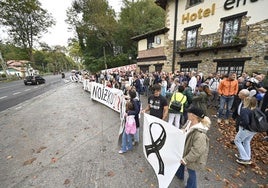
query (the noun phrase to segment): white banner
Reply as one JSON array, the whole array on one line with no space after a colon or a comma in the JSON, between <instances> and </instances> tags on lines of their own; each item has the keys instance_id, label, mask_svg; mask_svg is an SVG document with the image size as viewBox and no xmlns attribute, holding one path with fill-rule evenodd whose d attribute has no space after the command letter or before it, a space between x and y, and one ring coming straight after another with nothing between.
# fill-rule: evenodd
<instances>
[{"instance_id":1,"label":"white banner","mask_svg":"<svg viewBox=\"0 0 268 188\"><path fill-rule=\"evenodd\" d=\"M102 70L101 72L104 73L106 72L111 74L112 73L116 72L119 73L121 71L125 72L130 71L135 71L137 67L137 65L135 64L130 64L132 65L127 65L113 68L109 69Z\"/></svg>"},{"instance_id":2,"label":"white banner","mask_svg":"<svg viewBox=\"0 0 268 188\"><path fill-rule=\"evenodd\" d=\"M95 100L105 105L118 112L121 112L123 100L124 100L123 91L118 89L114 88L105 87L104 85L93 82L91 82L91 99Z\"/></svg>"},{"instance_id":3,"label":"white banner","mask_svg":"<svg viewBox=\"0 0 268 188\"><path fill-rule=\"evenodd\" d=\"M180 165L180 162L182 158L186 136L181 130L172 125L171 125L164 121L148 114L144 114L143 142L143 150L146 158L153 168L158 178L159 188L167 188L171 182L174 176Z\"/></svg>"}]
</instances>

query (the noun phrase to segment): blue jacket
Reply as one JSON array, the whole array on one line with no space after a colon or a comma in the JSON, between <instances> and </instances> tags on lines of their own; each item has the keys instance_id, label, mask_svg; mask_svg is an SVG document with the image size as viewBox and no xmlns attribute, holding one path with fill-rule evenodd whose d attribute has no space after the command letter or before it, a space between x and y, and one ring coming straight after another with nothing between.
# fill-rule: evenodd
<instances>
[{"instance_id":1,"label":"blue jacket","mask_svg":"<svg viewBox=\"0 0 268 188\"><path fill-rule=\"evenodd\" d=\"M242 108L240 112L240 121L239 126L240 126L248 130L249 130L249 126L248 126L251 122L251 118L253 111L248 108Z\"/></svg>"}]
</instances>

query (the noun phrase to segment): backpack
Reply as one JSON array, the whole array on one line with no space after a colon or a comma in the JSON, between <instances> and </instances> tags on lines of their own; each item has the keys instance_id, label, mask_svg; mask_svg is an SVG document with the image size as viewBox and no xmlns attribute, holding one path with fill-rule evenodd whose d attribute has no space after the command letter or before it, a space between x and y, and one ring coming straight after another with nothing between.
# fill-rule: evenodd
<instances>
[{"instance_id":1,"label":"backpack","mask_svg":"<svg viewBox=\"0 0 268 188\"><path fill-rule=\"evenodd\" d=\"M268 123L266 115L259 109L257 108L252 111L251 120L251 124L250 122L249 127L250 131L257 132L266 132L268 129Z\"/></svg>"},{"instance_id":2,"label":"backpack","mask_svg":"<svg viewBox=\"0 0 268 188\"><path fill-rule=\"evenodd\" d=\"M184 94L182 98L179 102L178 100L177 102L176 97L177 96L175 91L174 96L175 94L175 100L171 102L170 108L176 112L180 112L181 110L181 108L183 104L181 103L183 100L185 96Z\"/></svg>"}]
</instances>

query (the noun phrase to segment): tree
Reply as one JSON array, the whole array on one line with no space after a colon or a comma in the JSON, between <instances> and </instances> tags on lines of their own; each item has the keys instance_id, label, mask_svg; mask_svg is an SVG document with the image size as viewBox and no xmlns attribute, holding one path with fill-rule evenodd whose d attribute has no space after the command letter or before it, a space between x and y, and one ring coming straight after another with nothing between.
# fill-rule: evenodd
<instances>
[{"instance_id":1,"label":"tree","mask_svg":"<svg viewBox=\"0 0 268 188\"><path fill-rule=\"evenodd\" d=\"M145 0L133 1L123 0L124 6L121 10L122 11L118 18L115 17L115 12L108 5L107 0L74 0L71 8L67 12L67 22L75 31L77 35L77 40L79 43L83 57L83 64L93 72L95 72L105 68L105 61L107 64L107 68L110 68L125 65L132 63L129 59L130 56L133 60L137 53L137 47L134 41L131 40L132 37L138 35L157 29L164 27L165 12L155 4L153 0Z\"/></svg>"},{"instance_id":2,"label":"tree","mask_svg":"<svg viewBox=\"0 0 268 188\"><path fill-rule=\"evenodd\" d=\"M69 43L68 46L69 56L78 64L79 68L83 62L83 55L81 49L81 48L78 41L76 40L71 40L73 41ZM81 69L80 67L79 69Z\"/></svg>"},{"instance_id":3,"label":"tree","mask_svg":"<svg viewBox=\"0 0 268 188\"><path fill-rule=\"evenodd\" d=\"M153 0L141 0L136 2L127 0L123 0L124 7L121 10L118 29L117 33L116 38L118 45L123 47L124 53L128 53L133 59L137 53L137 44L130 39L133 37L139 35L158 29L165 27L165 11L155 4Z\"/></svg>"},{"instance_id":4,"label":"tree","mask_svg":"<svg viewBox=\"0 0 268 188\"><path fill-rule=\"evenodd\" d=\"M55 23L51 15L45 10L41 8L41 3L37 0L0 0L0 24L6 27L10 37L11 37L15 44L22 47L27 51L30 61L34 62L33 57L33 44L40 38L41 34L47 32L47 29Z\"/></svg>"},{"instance_id":5,"label":"tree","mask_svg":"<svg viewBox=\"0 0 268 188\"><path fill-rule=\"evenodd\" d=\"M101 63L104 65L104 52L104 48L107 55L113 54L114 34L115 29L116 31L117 24L114 11L109 7L106 0L75 0L72 5L72 6L67 12L67 23L69 23L75 31L77 35L77 39L79 43L82 53L84 57L83 62L86 66L96 70L101 67ZM98 65L94 65L97 63Z\"/></svg>"},{"instance_id":6,"label":"tree","mask_svg":"<svg viewBox=\"0 0 268 188\"><path fill-rule=\"evenodd\" d=\"M27 52L26 50L15 46L15 45L8 43L4 44L0 44L0 52L2 52L3 58L6 60L29 60L28 57Z\"/></svg>"}]
</instances>

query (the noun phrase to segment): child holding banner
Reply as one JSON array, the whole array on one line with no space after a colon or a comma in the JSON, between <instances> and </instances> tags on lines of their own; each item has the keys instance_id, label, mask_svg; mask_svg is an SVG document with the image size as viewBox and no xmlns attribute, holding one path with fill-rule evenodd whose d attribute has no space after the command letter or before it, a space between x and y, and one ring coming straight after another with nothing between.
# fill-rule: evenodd
<instances>
[{"instance_id":1,"label":"child holding banner","mask_svg":"<svg viewBox=\"0 0 268 188\"><path fill-rule=\"evenodd\" d=\"M140 101L136 99L136 91L134 90L129 90L129 93L130 99L126 104L126 112L125 117L126 115L126 121L124 131L122 137L122 146L120 151L119 152L120 154L125 153L129 150L131 150L133 149L132 138L134 134L136 136L135 139L138 143L139 140L138 139L139 135L137 131L139 131L139 119L140 105Z\"/></svg>"},{"instance_id":2,"label":"child holding banner","mask_svg":"<svg viewBox=\"0 0 268 188\"><path fill-rule=\"evenodd\" d=\"M188 120L192 123L184 129L187 135L184 148L183 157L181 161L181 165L176 173L176 175L179 179L184 180L184 170L186 165L188 172L189 176L187 182L186 188L197 188L197 180L196 171L205 167L207 160L209 149L209 140L206 134L208 130L211 123L210 119L205 115L203 110L195 107L191 107L188 111Z\"/></svg>"}]
</instances>

